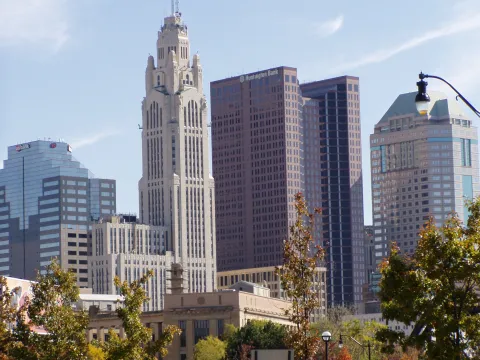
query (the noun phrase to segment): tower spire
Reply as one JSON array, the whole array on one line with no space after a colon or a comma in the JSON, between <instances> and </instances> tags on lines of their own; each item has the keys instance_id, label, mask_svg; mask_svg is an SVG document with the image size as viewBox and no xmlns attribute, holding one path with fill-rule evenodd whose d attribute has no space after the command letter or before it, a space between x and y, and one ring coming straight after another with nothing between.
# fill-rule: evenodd
<instances>
[{"instance_id":1,"label":"tower spire","mask_svg":"<svg viewBox=\"0 0 480 360\"><path fill-rule=\"evenodd\" d=\"M172 15L180 14L179 13L179 0L171 0L171 9Z\"/></svg>"}]
</instances>

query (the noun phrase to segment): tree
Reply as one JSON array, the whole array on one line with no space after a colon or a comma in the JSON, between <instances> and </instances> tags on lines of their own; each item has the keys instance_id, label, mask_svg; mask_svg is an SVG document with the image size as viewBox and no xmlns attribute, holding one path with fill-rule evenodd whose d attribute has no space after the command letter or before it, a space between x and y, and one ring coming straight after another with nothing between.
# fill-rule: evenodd
<instances>
[{"instance_id":1,"label":"tree","mask_svg":"<svg viewBox=\"0 0 480 360\"><path fill-rule=\"evenodd\" d=\"M46 268L46 274L42 275L38 274L36 282L31 282L32 296L26 299L25 303L16 312L16 326L12 329L11 345L8 351L10 356L16 359L33 359L37 360L50 359L87 359L87 342L85 334L89 319L86 311L76 311L73 306L79 298L79 290L76 284L76 275L70 272L62 270L57 261L53 260ZM45 333L40 334L32 329L43 329Z\"/></svg>"},{"instance_id":2,"label":"tree","mask_svg":"<svg viewBox=\"0 0 480 360\"><path fill-rule=\"evenodd\" d=\"M227 358L233 360L247 359L252 349L286 349L285 338L287 333L286 328L282 325L268 321L252 320L242 327L237 329L230 325L227 325L224 337L227 344Z\"/></svg>"},{"instance_id":3,"label":"tree","mask_svg":"<svg viewBox=\"0 0 480 360\"><path fill-rule=\"evenodd\" d=\"M13 340L11 335L10 327L15 321L16 317L15 310L12 306L12 293L8 287L7 284L6 278L0 276L0 360L4 360L8 359L7 355Z\"/></svg>"},{"instance_id":4,"label":"tree","mask_svg":"<svg viewBox=\"0 0 480 360\"><path fill-rule=\"evenodd\" d=\"M470 215L465 227L456 214L452 215L439 230L431 219L421 232L417 248L412 256L401 254L399 248L394 245L388 258L382 264L379 296L383 317L387 320L397 320L408 325L415 324L412 334L407 336L400 332L386 329L378 333L379 340L388 344L384 349L391 352L396 342L404 346L412 346L423 350L425 357L439 359L463 359L467 354L480 356L477 347L480 342L480 317L478 313L479 299L477 292L480 287L480 199L467 203Z\"/></svg>"},{"instance_id":5,"label":"tree","mask_svg":"<svg viewBox=\"0 0 480 360\"><path fill-rule=\"evenodd\" d=\"M370 341L371 359L383 359L383 355L381 352L381 344L375 338L375 334L381 329L387 327L375 321L370 321L362 322L357 319L344 320L344 317L354 315L354 308L336 306L327 310L326 316L312 326L320 332L328 329L332 335L332 340L330 341L329 356L335 359L340 355L339 343L340 335L343 334L343 345L342 349L347 349L353 359L368 359L368 344ZM322 346L318 352L324 357L324 346ZM364 346L357 345L351 338L353 338Z\"/></svg>"},{"instance_id":6,"label":"tree","mask_svg":"<svg viewBox=\"0 0 480 360\"><path fill-rule=\"evenodd\" d=\"M88 345L88 360L105 360L105 353L100 346L97 346L91 343L89 344Z\"/></svg>"},{"instance_id":7,"label":"tree","mask_svg":"<svg viewBox=\"0 0 480 360\"><path fill-rule=\"evenodd\" d=\"M155 359L158 352L162 358L168 354L167 348L172 342L175 335L180 334L181 330L175 326L167 326L159 338L152 342L152 334L151 329L142 324L140 317L142 304L148 299L144 287L148 280L153 275L153 271L149 271L138 280L131 283L125 281L121 282L119 278L115 277L114 283L120 289L120 295L124 296L123 306L116 309L117 313L122 322L126 337L121 339L113 329L109 329L109 338L108 342L103 343L103 349L106 355L106 359L111 360L129 359L130 360L151 360Z\"/></svg>"},{"instance_id":8,"label":"tree","mask_svg":"<svg viewBox=\"0 0 480 360\"><path fill-rule=\"evenodd\" d=\"M295 198L295 205L297 216L295 223L291 226L289 239L284 241L284 249L283 266L275 270L281 281L281 285L287 298L292 301L291 309L285 309L285 313L291 322L295 325L293 329L289 331L286 340L288 346L294 349L296 359L311 360L318 351L322 341L317 332L312 331L310 320L313 313L320 306L317 293L314 288L314 278L316 268L324 256L324 251L319 245L315 245L313 237L315 214L321 213L319 209L315 209L313 213L309 213L305 199L301 193L296 193Z\"/></svg>"},{"instance_id":9,"label":"tree","mask_svg":"<svg viewBox=\"0 0 480 360\"><path fill-rule=\"evenodd\" d=\"M335 359L338 360L352 360L352 356L351 355L347 349L348 348L344 347L339 351L339 353Z\"/></svg>"},{"instance_id":10,"label":"tree","mask_svg":"<svg viewBox=\"0 0 480 360\"><path fill-rule=\"evenodd\" d=\"M202 339L195 345L194 354L194 360L224 360L226 353L226 345L223 341L216 337L208 336L206 338Z\"/></svg>"}]
</instances>

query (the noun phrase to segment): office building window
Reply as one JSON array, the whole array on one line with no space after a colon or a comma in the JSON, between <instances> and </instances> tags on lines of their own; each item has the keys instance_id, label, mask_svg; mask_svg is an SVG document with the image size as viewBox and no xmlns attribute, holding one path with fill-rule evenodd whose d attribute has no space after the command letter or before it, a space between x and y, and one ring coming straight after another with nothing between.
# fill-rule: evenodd
<instances>
[{"instance_id":1,"label":"office building window","mask_svg":"<svg viewBox=\"0 0 480 360\"><path fill-rule=\"evenodd\" d=\"M179 327L181 330L182 331L180 335L180 347L186 347L186 321L184 320L180 320L179 323Z\"/></svg>"},{"instance_id":2,"label":"office building window","mask_svg":"<svg viewBox=\"0 0 480 360\"><path fill-rule=\"evenodd\" d=\"M195 320L194 323L194 332L195 344L200 340L207 337L209 334L209 320Z\"/></svg>"},{"instance_id":3,"label":"office building window","mask_svg":"<svg viewBox=\"0 0 480 360\"><path fill-rule=\"evenodd\" d=\"M218 319L217 322L217 336L220 337L224 334L224 319Z\"/></svg>"}]
</instances>

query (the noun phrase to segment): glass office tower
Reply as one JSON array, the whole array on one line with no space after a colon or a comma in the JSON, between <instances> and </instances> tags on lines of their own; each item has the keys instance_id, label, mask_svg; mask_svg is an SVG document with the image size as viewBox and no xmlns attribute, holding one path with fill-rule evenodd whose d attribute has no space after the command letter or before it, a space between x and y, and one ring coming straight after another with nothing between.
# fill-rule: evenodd
<instances>
[{"instance_id":1,"label":"glass office tower","mask_svg":"<svg viewBox=\"0 0 480 360\"><path fill-rule=\"evenodd\" d=\"M63 268L67 268L76 273L78 285L85 288L88 284L87 273L87 258L89 251L88 231L90 222L104 215L114 214L116 207L115 180L95 179L92 173L73 158L71 146L63 142L38 141L8 147L8 159L4 161L4 167L0 171L0 274L27 279L35 279L36 270L43 271L50 262L52 257L57 257Z\"/></svg>"}]
</instances>

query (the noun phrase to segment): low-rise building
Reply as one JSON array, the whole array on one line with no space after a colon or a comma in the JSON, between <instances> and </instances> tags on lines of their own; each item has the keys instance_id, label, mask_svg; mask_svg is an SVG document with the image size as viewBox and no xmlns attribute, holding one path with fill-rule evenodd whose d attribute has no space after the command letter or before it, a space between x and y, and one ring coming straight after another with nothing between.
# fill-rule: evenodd
<instances>
[{"instance_id":1,"label":"low-rise building","mask_svg":"<svg viewBox=\"0 0 480 360\"><path fill-rule=\"evenodd\" d=\"M87 288L85 289L80 289L79 299L75 305L75 309L79 311L81 310L97 312L102 311L112 311L116 310L118 306L122 303L123 297L119 295L92 294L92 289Z\"/></svg>"},{"instance_id":2,"label":"low-rise building","mask_svg":"<svg viewBox=\"0 0 480 360\"><path fill-rule=\"evenodd\" d=\"M186 360L193 359L194 346L199 340L209 335L216 336L222 336L226 325L231 324L237 327L241 327L251 320L265 320L289 326L293 325L285 315L284 309L290 308L291 303L284 300L255 294L269 289L255 286L253 290L245 284L239 284L240 288L245 286L245 291L237 291L233 289L207 293L169 294L165 295L165 305L163 311L145 312L141 314L142 322L151 328L154 341L161 333L163 328L168 325L175 325L182 329L182 334L176 337L169 349L169 353L165 359ZM97 339L105 339L109 329L113 328L120 336L124 336L124 331L120 320L114 312L100 312L91 316L88 332L88 340Z\"/></svg>"},{"instance_id":3,"label":"low-rise building","mask_svg":"<svg viewBox=\"0 0 480 360\"><path fill-rule=\"evenodd\" d=\"M217 272L217 283L218 289L228 289L233 285L243 281L253 283L267 287L270 289L270 296L281 299L286 299L282 288L280 279L275 273L275 266L268 266L270 267L265 267L245 269ZM317 322L326 312L327 297L326 290L326 267L316 267L316 275L314 279L314 286L317 293L320 306L316 311L313 317L312 321Z\"/></svg>"}]
</instances>

